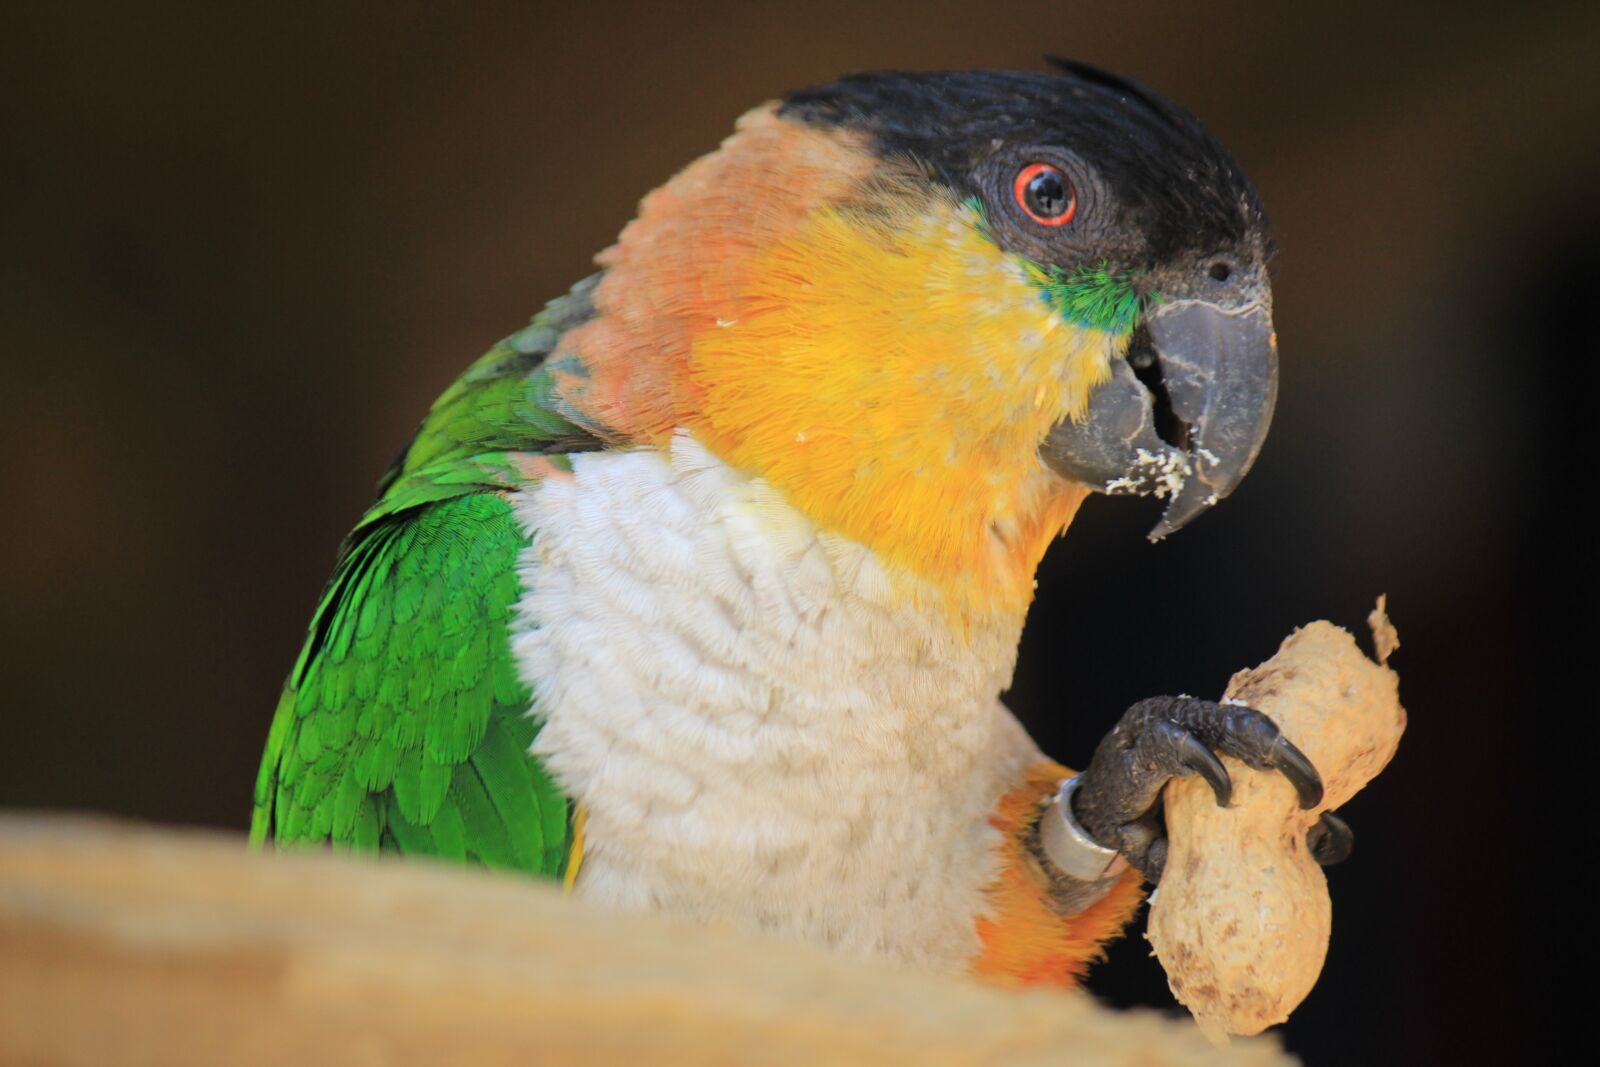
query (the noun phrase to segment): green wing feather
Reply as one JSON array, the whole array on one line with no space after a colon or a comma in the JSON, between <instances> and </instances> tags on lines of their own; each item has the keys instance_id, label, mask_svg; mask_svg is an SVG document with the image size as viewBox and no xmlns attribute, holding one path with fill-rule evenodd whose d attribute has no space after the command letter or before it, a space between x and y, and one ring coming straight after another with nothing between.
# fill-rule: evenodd
<instances>
[{"instance_id":1,"label":"green wing feather","mask_svg":"<svg viewBox=\"0 0 1600 1067\"><path fill-rule=\"evenodd\" d=\"M570 803L529 750L539 728L533 693L517 676L509 645L510 624L519 595L518 558L530 542L506 498L506 491L527 486L514 461L533 452L563 464L564 453L598 447L599 441L555 410L544 360L564 331L591 315L592 278L552 304L524 330L491 349L439 398L405 453L380 484L379 498L353 531L313 617L307 639L280 697L257 782L251 843L331 843L344 847L429 855L552 876L563 874L572 842Z\"/></svg>"}]
</instances>

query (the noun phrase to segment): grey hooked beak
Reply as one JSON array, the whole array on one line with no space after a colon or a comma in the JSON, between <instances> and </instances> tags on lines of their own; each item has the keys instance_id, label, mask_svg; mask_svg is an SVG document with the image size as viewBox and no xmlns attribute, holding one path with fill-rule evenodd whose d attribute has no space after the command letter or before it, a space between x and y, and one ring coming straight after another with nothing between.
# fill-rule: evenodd
<instances>
[{"instance_id":1,"label":"grey hooked beak","mask_svg":"<svg viewBox=\"0 0 1600 1067\"><path fill-rule=\"evenodd\" d=\"M1067 421L1054 428L1041 448L1042 459L1061 476L1110 494L1156 495L1169 501L1150 538L1157 541L1181 527L1236 488L1254 462L1268 430L1277 394L1276 338L1266 306L1259 301L1237 309L1186 298L1157 306L1143 323L1148 346L1130 348L1129 359L1114 361L1112 380L1096 390L1083 421Z\"/></svg>"}]
</instances>

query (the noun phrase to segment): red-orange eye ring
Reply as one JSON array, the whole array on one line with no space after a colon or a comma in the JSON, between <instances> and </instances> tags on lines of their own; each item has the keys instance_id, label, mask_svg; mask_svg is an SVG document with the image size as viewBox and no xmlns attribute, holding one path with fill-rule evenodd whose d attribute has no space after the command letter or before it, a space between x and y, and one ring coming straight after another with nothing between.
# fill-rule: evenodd
<instances>
[{"instance_id":1,"label":"red-orange eye ring","mask_svg":"<svg viewBox=\"0 0 1600 1067\"><path fill-rule=\"evenodd\" d=\"M1046 227L1057 227L1070 223L1077 212L1077 199L1073 185L1061 169L1047 163L1030 163L1019 171L1013 183L1014 196L1018 206L1035 222Z\"/></svg>"}]
</instances>

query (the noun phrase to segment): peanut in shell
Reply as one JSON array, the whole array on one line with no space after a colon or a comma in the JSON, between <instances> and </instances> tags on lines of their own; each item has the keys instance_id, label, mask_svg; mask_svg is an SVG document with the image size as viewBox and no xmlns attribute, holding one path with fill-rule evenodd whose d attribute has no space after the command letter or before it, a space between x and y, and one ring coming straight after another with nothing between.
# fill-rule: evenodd
<instances>
[{"instance_id":1,"label":"peanut in shell","mask_svg":"<svg viewBox=\"0 0 1600 1067\"><path fill-rule=\"evenodd\" d=\"M1398 676L1385 665L1398 640L1380 601L1369 619L1380 661L1368 659L1348 632L1325 621L1313 622L1292 634L1269 661L1234 675L1223 698L1263 711L1318 769L1326 788L1321 805L1301 810L1294 788L1280 773L1256 771L1229 757L1222 757L1235 786L1229 808L1218 808L1210 787L1198 776L1173 780L1163 792L1169 847L1160 888L1151 901L1147 932L1175 997L1191 1010L1206 1036L1223 1045L1229 1034L1250 1035L1286 1020L1312 988L1324 964L1331 930L1331 905L1324 873L1307 849L1306 834L1322 812L1339 808L1383 769L1393 756L1407 720L1397 696Z\"/></svg>"}]
</instances>

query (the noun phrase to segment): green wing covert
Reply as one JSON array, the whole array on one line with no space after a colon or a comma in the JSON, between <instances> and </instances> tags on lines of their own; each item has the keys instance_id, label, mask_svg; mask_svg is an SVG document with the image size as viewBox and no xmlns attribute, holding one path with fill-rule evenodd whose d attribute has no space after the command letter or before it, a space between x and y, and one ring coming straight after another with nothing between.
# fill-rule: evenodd
<instances>
[{"instance_id":1,"label":"green wing covert","mask_svg":"<svg viewBox=\"0 0 1600 1067\"><path fill-rule=\"evenodd\" d=\"M526 456L539 455L561 467L566 453L600 447L599 441L552 410L544 360L564 331L589 317L592 278L549 306L524 330L491 349L440 397L398 463L380 483L379 498L348 538L278 703L257 783L250 841L286 845L320 843L430 855L559 877L565 869L573 837L571 804L528 749L539 730L534 694L517 676L508 640L520 589L517 560L530 542L506 495L528 485Z\"/></svg>"}]
</instances>

